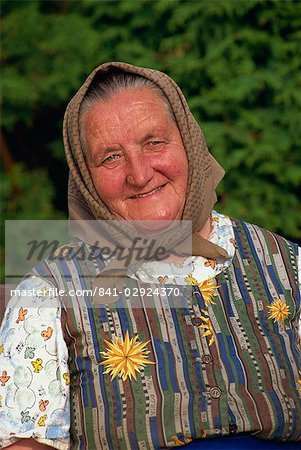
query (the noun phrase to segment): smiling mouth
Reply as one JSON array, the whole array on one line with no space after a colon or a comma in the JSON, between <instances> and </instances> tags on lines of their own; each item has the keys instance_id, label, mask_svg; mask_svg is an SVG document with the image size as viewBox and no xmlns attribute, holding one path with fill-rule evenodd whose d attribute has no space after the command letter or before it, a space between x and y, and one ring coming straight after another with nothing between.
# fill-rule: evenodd
<instances>
[{"instance_id":1,"label":"smiling mouth","mask_svg":"<svg viewBox=\"0 0 301 450\"><path fill-rule=\"evenodd\" d=\"M139 194L132 197L130 198L135 198L133 199L140 198L144 198L152 195L163 188L165 185L165 184L163 185L158 187L154 189L153 190L143 194Z\"/></svg>"}]
</instances>

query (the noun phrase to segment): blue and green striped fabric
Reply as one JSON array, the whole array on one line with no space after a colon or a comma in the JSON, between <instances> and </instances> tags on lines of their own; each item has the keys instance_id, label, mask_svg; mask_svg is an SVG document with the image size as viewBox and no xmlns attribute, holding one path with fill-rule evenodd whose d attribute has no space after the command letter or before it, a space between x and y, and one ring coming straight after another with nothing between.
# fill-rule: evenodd
<instances>
[{"instance_id":1,"label":"blue and green striped fabric","mask_svg":"<svg viewBox=\"0 0 301 450\"><path fill-rule=\"evenodd\" d=\"M127 279L127 289L115 303L94 307L92 295L72 297L64 315L64 331L69 350L71 379L71 436L73 449L134 449L158 449L184 445L198 439L248 433L265 440L296 441L301 439L301 419L300 378L300 343L298 339L298 319L300 312L300 295L297 276L297 246L278 236L256 226L232 219L235 235L236 251L231 265L216 277L216 288L211 302L207 300L198 285L179 287L180 296L153 294L151 299L140 295L133 306L131 296L124 294L137 285L135 280ZM93 288L93 281L105 265L101 258L75 258L70 261L49 261L36 270L43 276L50 272L60 289L88 290ZM147 364L135 378L123 380L117 376L112 380L103 363L110 342L123 342L127 332L131 340L136 336L149 352L146 358L156 364ZM284 309L272 317L273 305Z\"/></svg>"}]
</instances>

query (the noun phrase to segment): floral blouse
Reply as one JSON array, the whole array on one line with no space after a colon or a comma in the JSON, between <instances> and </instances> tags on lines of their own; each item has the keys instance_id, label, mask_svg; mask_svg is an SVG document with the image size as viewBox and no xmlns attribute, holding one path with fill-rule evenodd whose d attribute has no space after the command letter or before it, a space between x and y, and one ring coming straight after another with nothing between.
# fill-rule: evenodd
<instances>
[{"instance_id":1,"label":"floral blouse","mask_svg":"<svg viewBox=\"0 0 301 450\"><path fill-rule=\"evenodd\" d=\"M11 297L0 331L0 447L6 447L21 438L33 438L40 442L61 450L70 449L69 437L70 409L69 400L68 350L64 340L61 324L61 306L59 300L48 295L53 285L37 276L33 276L21 282L18 288L25 291L38 290L42 294L30 299L30 306L26 306L26 298ZM233 228L229 218L213 211L212 216L213 229L208 239L224 248L229 255L228 259L220 259L214 260L192 256L180 262L164 263L145 262L137 271L131 267L128 271L128 276L145 283L164 283L180 285L198 285L202 291L205 302L210 302L215 288L215 277L231 264L235 251L235 245ZM204 311L204 333L210 334L209 324L206 329L206 311ZM299 251L299 280L301 280L301 251Z\"/></svg>"}]
</instances>

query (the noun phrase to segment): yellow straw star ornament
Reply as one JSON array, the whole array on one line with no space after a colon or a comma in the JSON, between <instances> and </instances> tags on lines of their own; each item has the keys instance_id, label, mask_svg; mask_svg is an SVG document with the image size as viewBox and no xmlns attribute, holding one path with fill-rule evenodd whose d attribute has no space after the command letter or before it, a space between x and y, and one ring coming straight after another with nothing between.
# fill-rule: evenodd
<instances>
[{"instance_id":1,"label":"yellow straw star ornament","mask_svg":"<svg viewBox=\"0 0 301 450\"><path fill-rule=\"evenodd\" d=\"M104 340L108 347L106 351L99 352L106 360L99 364L107 366L104 374L111 374L111 381L118 375L125 382L129 377L130 381L132 377L136 380L137 371L139 374L143 370L145 365L150 364L155 364L155 363L147 359L150 352L147 348L147 345L150 341L138 343L138 335L131 339L130 338L127 330L124 338L120 342L116 336L115 340L111 342Z\"/></svg>"},{"instance_id":2,"label":"yellow straw star ornament","mask_svg":"<svg viewBox=\"0 0 301 450\"><path fill-rule=\"evenodd\" d=\"M213 301L213 297L217 295L217 290L220 286L216 284L216 281L214 277L209 278L199 283L190 273L185 279L188 285L192 285L198 286L203 297L206 306L207 306L211 303L212 304L217 304Z\"/></svg>"},{"instance_id":3,"label":"yellow straw star ornament","mask_svg":"<svg viewBox=\"0 0 301 450\"><path fill-rule=\"evenodd\" d=\"M277 322L282 323L289 315L289 307L286 303L285 300L277 299L273 301L271 305L267 307L270 311L270 316L269 314L268 319L274 319L274 322Z\"/></svg>"},{"instance_id":4,"label":"yellow straw star ornament","mask_svg":"<svg viewBox=\"0 0 301 450\"><path fill-rule=\"evenodd\" d=\"M202 333L202 337L206 337L206 336L210 337L209 342L209 346L210 346L214 343L215 339L213 326L208 314L208 312L202 309L201 312L205 315L200 315L200 317L203 322L203 324L199 325L198 328L201 328L205 331Z\"/></svg>"}]
</instances>

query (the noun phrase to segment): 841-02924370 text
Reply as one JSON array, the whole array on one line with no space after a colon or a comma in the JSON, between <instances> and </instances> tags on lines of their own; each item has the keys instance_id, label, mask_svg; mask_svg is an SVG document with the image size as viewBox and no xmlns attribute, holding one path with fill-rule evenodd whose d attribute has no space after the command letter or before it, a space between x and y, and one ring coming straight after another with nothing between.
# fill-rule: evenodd
<instances>
[{"instance_id":1,"label":"841-02924370 text","mask_svg":"<svg viewBox=\"0 0 301 450\"><path fill-rule=\"evenodd\" d=\"M100 296L110 296L119 297L120 295L124 295L127 297L149 296L158 295L171 295L178 296L180 295L180 291L178 287L169 287L161 286L156 288L148 287L146 288L142 287L138 287L132 288L126 287L122 290L118 290L117 288L98 288L96 293Z\"/></svg>"},{"instance_id":2,"label":"841-02924370 text","mask_svg":"<svg viewBox=\"0 0 301 450\"><path fill-rule=\"evenodd\" d=\"M54 288L34 289L15 289L11 290L11 296L26 297L48 297L52 298L61 296L65 297L69 296L72 297L79 296L77 297L93 296L97 296L101 297L106 296L115 297L119 297L123 295L126 297L136 297L145 296L150 297L154 295L161 295L166 296L171 295L176 296L180 296L180 291L178 287L171 287L162 286L158 287L136 287L132 288L126 287L122 290L115 288L110 288L94 287L94 289L69 289L68 292L61 289Z\"/></svg>"}]
</instances>

